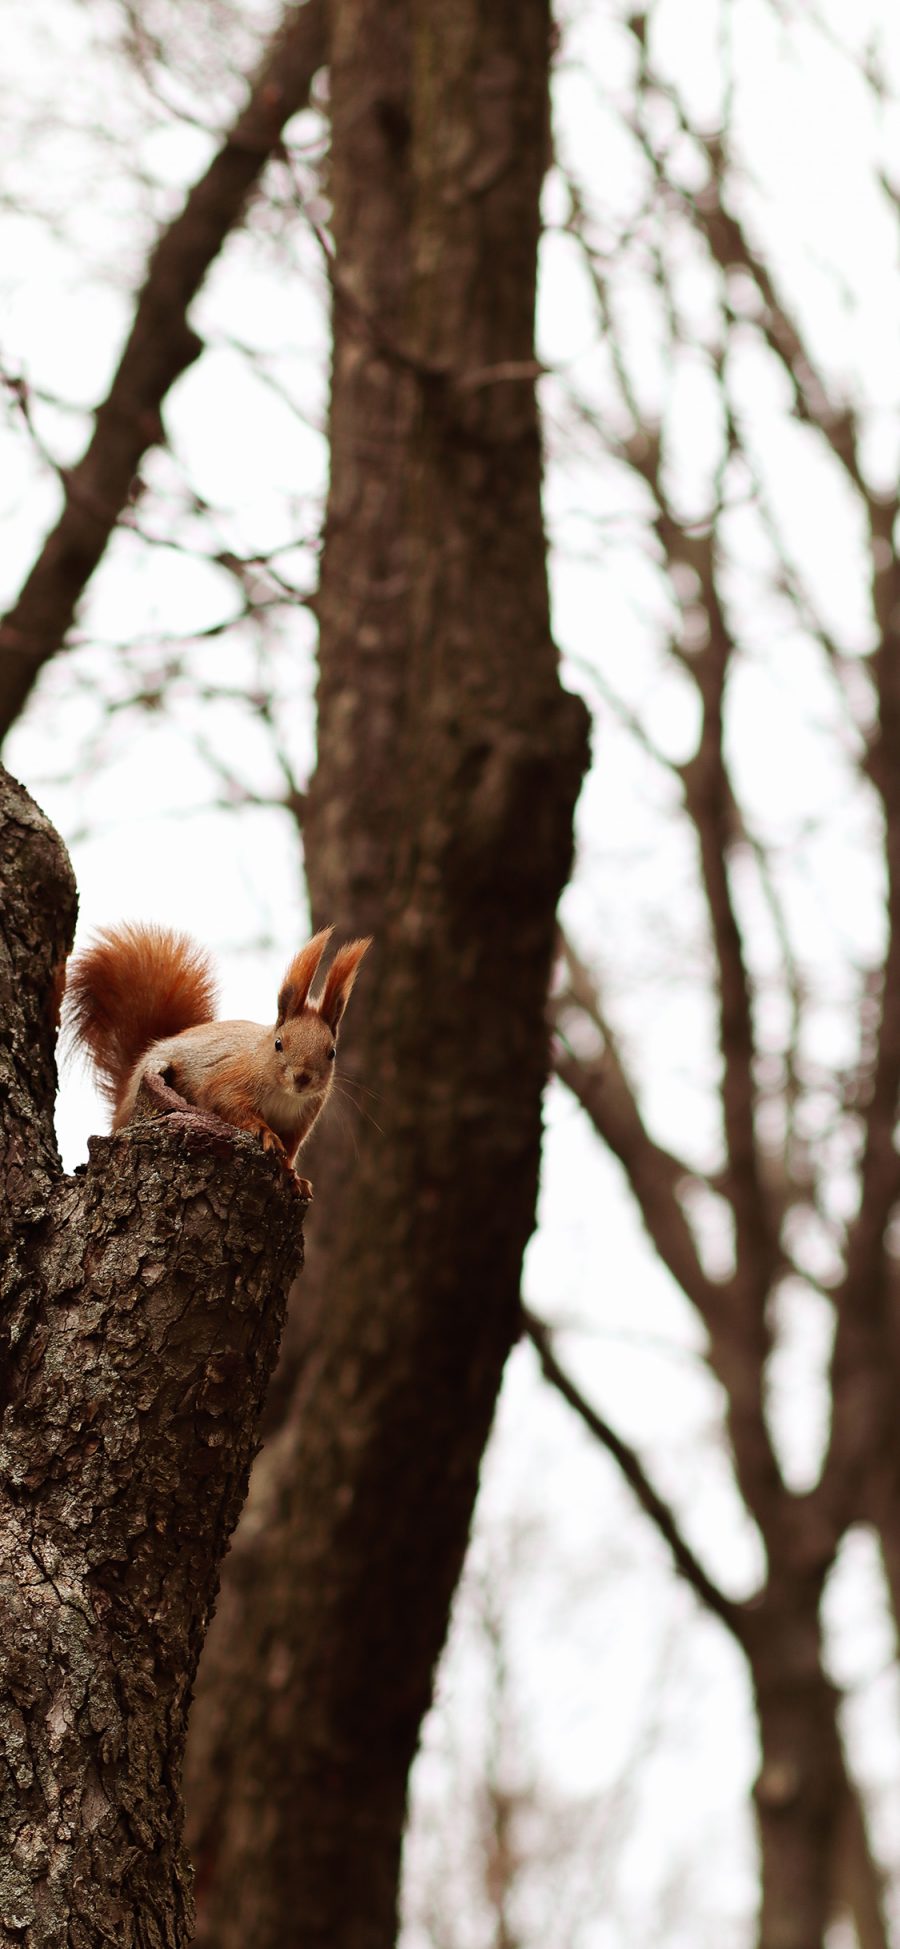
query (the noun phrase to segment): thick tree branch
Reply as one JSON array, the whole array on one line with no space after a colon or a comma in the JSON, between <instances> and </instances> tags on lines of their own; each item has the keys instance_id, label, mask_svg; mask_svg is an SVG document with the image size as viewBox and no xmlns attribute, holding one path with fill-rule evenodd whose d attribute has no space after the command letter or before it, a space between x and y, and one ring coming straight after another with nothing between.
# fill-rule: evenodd
<instances>
[{"instance_id":1,"label":"thick tree branch","mask_svg":"<svg viewBox=\"0 0 900 1949\"><path fill-rule=\"evenodd\" d=\"M324 57L324 0L304 0L304 4L289 6L253 82L250 97L207 170L155 247L136 307L132 327L107 399L97 411L93 435L82 459L66 474L64 507L16 601L0 625L0 740L21 712L42 667L61 648L79 602L129 498L142 457L161 437L160 409L169 389L203 348L187 319L189 307L226 239L240 221L249 196L274 153L286 123L308 100L311 82Z\"/></svg>"}]
</instances>

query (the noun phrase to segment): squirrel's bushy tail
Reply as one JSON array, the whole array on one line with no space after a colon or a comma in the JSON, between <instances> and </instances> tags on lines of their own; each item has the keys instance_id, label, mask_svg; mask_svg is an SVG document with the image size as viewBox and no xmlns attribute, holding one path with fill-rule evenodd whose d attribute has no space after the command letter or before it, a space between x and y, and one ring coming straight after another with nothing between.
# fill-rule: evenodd
<instances>
[{"instance_id":1,"label":"squirrel's bushy tail","mask_svg":"<svg viewBox=\"0 0 900 1949\"><path fill-rule=\"evenodd\" d=\"M96 1071L101 1090L115 1105L139 1060L155 1042L216 1018L216 980L208 953L188 937L154 925L126 925L101 931L90 945L75 956L66 973L65 1032L69 1045L86 1053Z\"/></svg>"}]
</instances>

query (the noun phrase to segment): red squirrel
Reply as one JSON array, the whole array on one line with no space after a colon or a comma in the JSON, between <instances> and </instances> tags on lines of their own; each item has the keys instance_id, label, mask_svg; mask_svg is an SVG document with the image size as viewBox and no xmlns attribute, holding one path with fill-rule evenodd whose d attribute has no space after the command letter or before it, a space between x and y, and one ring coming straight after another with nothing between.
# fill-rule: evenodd
<instances>
[{"instance_id":1,"label":"red squirrel","mask_svg":"<svg viewBox=\"0 0 900 1949\"><path fill-rule=\"evenodd\" d=\"M216 979L209 954L186 936L152 925L125 925L103 931L69 965L66 993L67 1037L87 1054L113 1110L111 1130L118 1131L131 1121L142 1084L163 1109L179 1110L187 1104L261 1137L263 1147L276 1153L293 1179L293 1160L323 1108L333 1084L337 1031L369 939L355 940L337 950L318 998L310 1000L310 991L333 929L322 929L292 960L281 983L275 1026L215 1019ZM312 1195L306 1179L295 1180L303 1196Z\"/></svg>"}]
</instances>

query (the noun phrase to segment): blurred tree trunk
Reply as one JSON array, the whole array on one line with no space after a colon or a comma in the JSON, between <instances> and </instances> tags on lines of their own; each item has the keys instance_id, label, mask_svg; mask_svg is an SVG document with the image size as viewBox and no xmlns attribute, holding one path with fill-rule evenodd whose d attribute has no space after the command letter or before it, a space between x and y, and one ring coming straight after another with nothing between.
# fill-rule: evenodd
<instances>
[{"instance_id":1,"label":"blurred tree trunk","mask_svg":"<svg viewBox=\"0 0 900 1949\"><path fill-rule=\"evenodd\" d=\"M319 754L305 832L314 918L377 937L349 1060L375 1094L377 1124L349 1169L333 1131L317 1152L312 1334L306 1308L289 1356L293 1390L286 1419L262 1458L248 1520L238 1540L196 1706L190 1779L201 1942L381 1949L393 1942L407 1780L460 1568L504 1360L517 1333L521 1257L534 1221L546 1048L544 1014L557 900L570 868L572 812L586 758L585 712L559 688L548 613L533 356L534 278L547 133L548 12L543 0L453 6L336 0L330 16L335 244L331 480L320 596Z\"/></svg>"},{"instance_id":2,"label":"blurred tree trunk","mask_svg":"<svg viewBox=\"0 0 900 1949\"><path fill-rule=\"evenodd\" d=\"M728 1448L737 1488L762 1540L767 1565L759 1589L740 1607L722 1597L705 1566L691 1564L672 1513L641 1488L639 1498L703 1603L729 1625L746 1655L761 1749L755 1799L761 1870L759 1949L817 1949L836 1914L850 1917L858 1943L883 1949L892 1937L884 1881L871 1842L867 1801L842 1749L839 1692L827 1674L822 1597L850 1527L868 1523L878 1535L895 1619L900 1591L898 1522L896 1217L900 1182L895 1135L900 1066L900 572L896 554L900 495L868 477L864 415L823 367L743 214L729 128L711 137L684 115L705 174L701 192L678 190L644 116L660 85L644 15L633 16L639 70L633 121L649 171L648 209L658 203L676 240L678 210L715 282L712 379L728 433L702 521L685 517L670 439L669 390L655 411L639 413L608 284L610 252L594 252L590 217L576 204L573 222L587 259L626 417L602 432L649 497L654 542L683 613L661 636L661 660L693 686L698 715L696 743L677 763L665 756L637 713L612 702L674 789L672 811L690 833L703 908L708 997L717 1023L716 1154L710 1169L654 1139L648 1110L602 983L570 954L570 988L558 1017L565 1035L581 1017L595 1033L592 1057L562 1046L555 1066L622 1167L655 1253L687 1297L705 1331L710 1366L723 1391ZM734 684L753 657L747 616L733 600L728 576L753 550L729 539L727 506L737 479L758 517L769 569L759 584L789 595L798 628L841 694L836 716L883 849L883 943L854 989L857 1044L845 1067L814 1069L807 1037L821 979L778 858L784 835L754 807L735 730ZM847 674L854 662L825 622L820 590L808 593L777 520L734 385L731 361L743 324L730 307L730 286L739 273L771 365L787 385L791 416L816 431L820 476L839 468L868 545L875 641L865 662L869 692L862 712ZM781 1302L795 1282L832 1312L833 1339L828 1368L830 1426L816 1481L802 1492L790 1487L775 1434L771 1360L783 1337ZM784 1018L774 1087L763 1078L774 1044L763 1018L774 989L770 968L761 973L760 925L749 922L745 889L751 872L773 931ZM729 1250L711 1272L690 1193L700 1187L716 1203ZM694 341L673 298L673 266L661 255L655 270L675 367L679 348ZM855 1197L833 1201L831 1146L849 1134ZM833 1259L826 1276L809 1263L798 1225L813 1217ZM827 1142L804 1121L815 1089L832 1098ZM634 1486L637 1458L616 1456Z\"/></svg>"}]
</instances>

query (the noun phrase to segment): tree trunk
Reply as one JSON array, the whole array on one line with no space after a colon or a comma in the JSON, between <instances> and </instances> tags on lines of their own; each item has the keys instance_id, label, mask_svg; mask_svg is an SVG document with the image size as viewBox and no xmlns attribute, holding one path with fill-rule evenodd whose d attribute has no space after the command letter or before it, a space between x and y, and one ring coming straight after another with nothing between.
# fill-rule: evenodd
<instances>
[{"instance_id":1,"label":"tree trunk","mask_svg":"<svg viewBox=\"0 0 900 1949\"><path fill-rule=\"evenodd\" d=\"M479 1470L506 1356L517 1332L521 1256L533 1225L547 1051L544 1012L557 900L570 866L572 812L586 756L585 711L561 691L549 628L532 342L539 195L545 156L549 20L543 0L480 6L337 0L332 9L333 200L336 251L331 483L320 601L319 755L305 837L315 919L377 936L353 1030L352 1065L374 1091L378 1131L367 1130L349 1168L333 1124L314 1165L319 1225L311 1255L318 1321L297 1326L291 1416L267 1456L201 1682L191 1778L203 1893L197 1938L207 1944L382 1949L393 1942L407 1778L467 1541Z\"/></svg>"},{"instance_id":2,"label":"tree trunk","mask_svg":"<svg viewBox=\"0 0 900 1949\"><path fill-rule=\"evenodd\" d=\"M848 1789L836 1719L836 1694L824 1674L818 1615L819 1591L808 1590L804 1599L794 1588L780 1602L770 1594L745 1621L745 1641L750 1661L763 1757L755 1792L761 1859L762 1903L758 1949L820 1949L839 1894L839 1848L843 1837Z\"/></svg>"},{"instance_id":3,"label":"tree trunk","mask_svg":"<svg viewBox=\"0 0 900 1949\"><path fill-rule=\"evenodd\" d=\"M276 1356L285 1292L300 1255L299 1206L278 1166L238 1131L217 1134L186 1116L139 1124L113 1139L92 1140L90 1165L73 1179L61 1176L52 1136L53 1054L61 969L74 924L74 889L64 848L20 787L0 781L2 1055L6 1099L2 1151L6 1256L0 1281L3 1333L0 1552L0 1939L31 1949L90 1949L101 1943L179 1949L192 1935L190 1879L182 1843L181 1766L192 1677L216 1592L219 1564L244 1495L265 1386Z\"/></svg>"}]
</instances>

